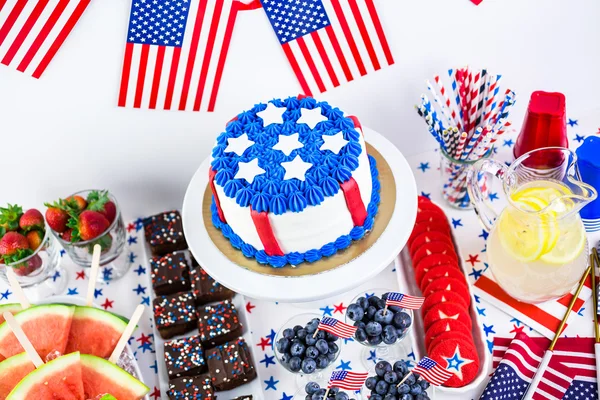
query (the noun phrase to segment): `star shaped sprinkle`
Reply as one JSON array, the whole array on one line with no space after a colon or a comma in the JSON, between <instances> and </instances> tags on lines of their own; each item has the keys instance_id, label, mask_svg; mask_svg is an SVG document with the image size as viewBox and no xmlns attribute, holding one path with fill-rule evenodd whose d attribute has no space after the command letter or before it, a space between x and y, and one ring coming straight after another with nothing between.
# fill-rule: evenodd
<instances>
[{"instance_id":1,"label":"star shaped sprinkle","mask_svg":"<svg viewBox=\"0 0 600 400\"><path fill-rule=\"evenodd\" d=\"M344 139L342 131L341 131L334 135L323 135L322 138L324 140L324 144L319 149L323 151L326 150L331 150L334 154L338 154L341 149L348 143L348 140Z\"/></svg>"},{"instance_id":2,"label":"star shaped sprinkle","mask_svg":"<svg viewBox=\"0 0 600 400\"><path fill-rule=\"evenodd\" d=\"M278 142L273 148L275 150L279 150L283 152L287 157L291 154L293 150L298 149L305 146L299 141L299 133L295 133L287 136L280 134Z\"/></svg>"},{"instance_id":3,"label":"star shaped sprinkle","mask_svg":"<svg viewBox=\"0 0 600 400\"><path fill-rule=\"evenodd\" d=\"M264 110L256 113L258 117L260 117L263 121L263 128L271 124L283 124L283 114L287 109L284 107L277 107L272 103L268 103L267 108Z\"/></svg>"},{"instance_id":4,"label":"star shaped sprinkle","mask_svg":"<svg viewBox=\"0 0 600 400\"><path fill-rule=\"evenodd\" d=\"M305 181L305 175L306 171L312 167L311 163L304 162L299 155L295 155L297 156L290 162L282 162L281 165L286 171L285 173L284 180L295 178L300 179L298 180Z\"/></svg>"},{"instance_id":5,"label":"star shaped sprinkle","mask_svg":"<svg viewBox=\"0 0 600 400\"><path fill-rule=\"evenodd\" d=\"M229 138L227 141L228 145L224 151L225 152L233 152L239 156L241 156L244 154L245 150L252 146L256 142L249 140L247 134L245 133L240 136L236 138Z\"/></svg>"},{"instance_id":6,"label":"star shaped sprinkle","mask_svg":"<svg viewBox=\"0 0 600 400\"><path fill-rule=\"evenodd\" d=\"M320 122L326 121L329 119L321 114L321 108L319 107L314 109L310 110L309 109L301 108L301 117L297 121L298 124L303 123L307 124L310 129L314 129L316 125Z\"/></svg>"},{"instance_id":7,"label":"star shaped sprinkle","mask_svg":"<svg viewBox=\"0 0 600 400\"><path fill-rule=\"evenodd\" d=\"M238 165L239 169L234 178L237 179L245 179L249 184L253 183L254 178L259 175L263 174L267 171L258 166L258 158L254 158L254 159L248 162L240 162Z\"/></svg>"}]
</instances>

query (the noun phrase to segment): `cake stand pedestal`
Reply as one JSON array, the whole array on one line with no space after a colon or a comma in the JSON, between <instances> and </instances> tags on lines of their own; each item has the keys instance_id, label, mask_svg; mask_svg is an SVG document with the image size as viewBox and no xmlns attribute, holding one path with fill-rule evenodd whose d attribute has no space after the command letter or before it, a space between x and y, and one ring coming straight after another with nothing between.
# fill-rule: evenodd
<instances>
[{"instance_id":1,"label":"cake stand pedestal","mask_svg":"<svg viewBox=\"0 0 600 400\"><path fill-rule=\"evenodd\" d=\"M210 158L206 159L195 173L187 189L182 210L183 227L190 250L198 262L213 278L227 287L246 296L257 299L290 303L298 303L316 301L349 291L375 276L391 263L407 242L416 218L417 204L417 191L415 179L405 158L395 146L380 134L368 128L362 127L366 142L376 149L390 166L395 184L395 202L392 213L386 228L372 246L347 263L326 271L310 275L294 276L271 275L267 273L259 273L243 267L233 262L217 248L210 237L203 216L203 203L208 182Z\"/></svg>"}]
</instances>

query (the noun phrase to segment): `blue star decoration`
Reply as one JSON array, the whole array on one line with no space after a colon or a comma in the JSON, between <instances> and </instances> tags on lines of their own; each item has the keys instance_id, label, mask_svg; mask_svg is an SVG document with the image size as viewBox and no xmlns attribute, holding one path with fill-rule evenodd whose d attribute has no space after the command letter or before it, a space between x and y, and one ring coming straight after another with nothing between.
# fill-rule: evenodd
<instances>
[{"instance_id":1,"label":"blue star decoration","mask_svg":"<svg viewBox=\"0 0 600 400\"><path fill-rule=\"evenodd\" d=\"M137 244L137 237L129 236L128 239L128 243L129 245L136 244Z\"/></svg>"},{"instance_id":2,"label":"blue star decoration","mask_svg":"<svg viewBox=\"0 0 600 400\"><path fill-rule=\"evenodd\" d=\"M321 310L323 312L323 316L332 316L332 314L333 308L330 308L327 304L325 307L318 309Z\"/></svg>"},{"instance_id":3,"label":"blue star decoration","mask_svg":"<svg viewBox=\"0 0 600 400\"><path fill-rule=\"evenodd\" d=\"M460 226L463 226L461 220L462 219L456 219L452 218L452 224L454 228L455 229Z\"/></svg>"},{"instance_id":4,"label":"blue star decoration","mask_svg":"<svg viewBox=\"0 0 600 400\"><path fill-rule=\"evenodd\" d=\"M487 340L486 340L488 348L488 350L490 353L491 355L493 352L493 341Z\"/></svg>"},{"instance_id":5,"label":"blue star decoration","mask_svg":"<svg viewBox=\"0 0 600 400\"><path fill-rule=\"evenodd\" d=\"M583 316L583 314L582 314L585 309L585 307L583 307L576 313L580 316Z\"/></svg>"},{"instance_id":6,"label":"blue star decoration","mask_svg":"<svg viewBox=\"0 0 600 400\"><path fill-rule=\"evenodd\" d=\"M417 168L419 169L423 172L424 172L428 169L430 168L428 161L427 163L420 163L419 167Z\"/></svg>"},{"instance_id":7,"label":"blue star decoration","mask_svg":"<svg viewBox=\"0 0 600 400\"><path fill-rule=\"evenodd\" d=\"M476 280L481 276L483 271L480 269L478 269L472 268L472 272L467 275L475 277L474 278L474 280Z\"/></svg>"},{"instance_id":8,"label":"blue star decoration","mask_svg":"<svg viewBox=\"0 0 600 400\"><path fill-rule=\"evenodd\" d=\"M583 136L576 134L574 140L575 140L579 143L581 143L585 138L585 136Z\"/></svg>"},{"instance_id":9,"label":"blue star decoration","mask_svg":"<svg viewBox=\"0 0 600 400\"><path fill-rule=\"evenodd\" d=\"M504 140L503 146L508 147L512 147L514 145L514 141L511 139L506 139L508 140Z\"/></svg>"},{"instance_id":10,"label":"blue star decoration","mask_svg":"<svg viewBox=\"0 0 600 400\"><path fill-rule=\"evenodd\" d=\"M483 325L484 333L486 334L486 338L487 338L489 334L494 334L496 333L493 328L495 326L493 325L488 326L484 324Z\"/></svg>"},{"instance_id":11,"label":"blue star decoration","mask_svg":"<svg viewBox=\"0 0 600 400\"><path fill-rule=\"evenodd\" d=\"M94 298L98 298L99 296L103 296L103 289L94 289Z\"/></svg>"},{"instance_id":12,"label":"blue star decoration","mask_svg":"<svg viewBox=\"0 0 600 400\"><path fill-rule=\"evenodd\" d=\"M141 294L145 294L146 287L142 287L139 283L138 286L139 287L132 289L132 290L136 292L136 294L140 295Z\"/></svg>"},{"instance_id":13,"label":"blue star decoration","mask_svg":"<svg viewBox=\"0 0 600 400\"><path fill-rule=\"evenodd\" d=\"M134 259L137 258L137 254L136 256L132 251L129 255L129 262L132 263L136 260Z\"/></svg>"},{"instance_id":14,"label":"blue star decoration","mask_svg":"<svg viewBox=\"0 0 600 400\"><path fill-rule=\"evenodd\" d=\"M486 309L484 308L482 308L476 307L478 315L484 316L485 318L486 314L485 313Z\"/></svg>"},{"instance_id":15,"label":"blue star decoration","mask_svg":"<svg viewBox=\"0 0 600 400\"><path fill-rule=\"evenodd\" d=\"M578 120L574 120L569 118L567 124L571 127L572 127L576 125L578 125Z\"/></svg>"},{"instance_id":16,"label":"blue star decoration","mask_svg":"<svg viewBox=\"0 0 600 400\"><path fill-rule=\"evenodd\" d=\"M141 303L142 305L146 305L150 306L150 297L148 296L142 296L142 300Z\"/></svg>"},{"instance_id":17,"label":"blue star decoration","mask_svg":"<svg viewBox=\"0 0 600 400\"><path fill-rule=\"evenodd\" d=\"M348 370L352 370L352 368L350 365L351 361L345 362L343 361L345 360L340 360L340 365L337 366L336 369L340 369L344 371Z\"/></svg>"},{"instance_id":18,"label":"blue star decoration","mask_svg":"<svg viewBox=\"0 0 600 400\"><path fill-rule=\"evenodd\" d=\"M287 393L283 392L283 397L279 400L293 400L293 396L289 396L285 394Z\"/></svg>"},{"instance_id":19,"label":"blue star decoration","mask_svg":"<svg viewBox=\"0 0 600 400\"><path fill-rule=\"evenodd\" d=\"M268 356L266 353L263 360L260 360L260 363L265 363L265 368L269 368L267 367L272 364L275 365L274 358L276 357L272 356Z\"/></svg>"},{"instance_id":20,"label":"blue star decoration","mask_svg":"<svg viewBox=\"0 0 600 400\"><path fill-rule=\"evenodd\" d=\"M482 233L479 235L477 236L483 238L484 242L488 238L489 234L487 231L482 229Z\"/></svg>"},{"instance_id":21,"label":"blue star decoration","mask_svg":"<svg viewBox=\"0 0 600 400\"><path fill-rule=\"evenodd\" d=\"M155 351L152 348L150 343L142 343L138 348L142 349L144 354L146 351L147 350L153 352Z\"/></svg>"},{"instance_id":22,"label":"blue star decoration","mask_svg":"<svg viewBox=\"0 0 600 400\"><path fill-rule=\"evenodd\" d=\"M66 253L67 252L63 249L61 249L60 252L60 256L63 257Z\"/></svg>"},{"instance_id":23,"label":"blue star decoration","mask_svg":"<svg viewBox=\"0 0 600 400\"><path fill-rule=\"evenodd\" d=\"M343 339L344 341L345 346L348 342L354 342L354 339L352 338L345 338Z\"/></svg>"},{"instance_id":24,"label":"blue star decoration","mask_svg":"<svg viewBox=\"0 0 600 400\"><path fill-rule=\"evenodd\" d=\"M488 195L490 201L498 200L499 198L497 193L490 193L489 196Z\"/></svg>"},{"instance_id":25,"label":"blue star decoration","mask_svg":"<svg viewBox=\"0 0 600 400\"><path fill-rule=\"evenodd\" d=\"M375 295L374 291L373 293L365 293L365 296L367 299Z\"/></svg>"},{"instance_id":26,"label":"blue star decoration","mask_svg":"<svg viewBox=\"0 0 600 400\"><path fill-rule=\"evenodd\" d=\"M368 356L367 360L371 361L375 364L377 361L377 359L376 350L370 350L369 353L369 358Z\"/></svg>"},{"instance_id":27,"label":"blue star decoration","mask_svg":"<svg viewBox=\"0 0 600 400\"><path fill-rule=\"evenodd\" d=\"M510 320L510 322L515 323L517 327L521 325L521 321L515 318L514 318Z\"/></svg>"},{"instance_id":28,"label":"blue star decoration","mask_svg":"<svg viewBox=\"0 0 600 400\"><path fill-rule=\"evenodd\" d=\"M408 355L407 353L407 357L412 358L414 360L416 360L416 357L414 351L411 351Z\"/></svg>"},{"instance_id":29,"label":"blue star decoration","mask_svg":"<svg viewBox=\"0 0 600 400\"><path fill-rule=\"evenodd\" d=\"M480 299L479 296L475 295L473 295L474 297L474 299L476 303L480 303Z\"/></svg>"},{"instance_id":30,"label":"blue star decoration","mask_svg":"<svg viewBox=\"0 0 600 400\"><path fill-rule=\"evenodd\" d=\"M7 289L5 292L1 293L0 294L0 300L7 299L8 299L8 297L13 293L11 292Z\"/></svg>"},{"instance_id":31,"label":"blue star decoration","mask_svg":"<svg viewBox=\"0 0 600 400\"><path fill-rule=\"evenodd\" d=\"M107 281L111 280L112 272L112 268L108 267L105 267L103 270L103 278L106 282Z\"/></svg>"},{"instance_id":32,"label":"blue star decoration","mask_svg":"<svg viewBox=\"0 0 600 400\"><path fill-rule=\"evenodd\" d=\"M274 340L276 335L276 333L272 328L268 336L267 334L266 337L267 338L269 339L271 343L271 347L273 347Z\"/></svg>"},{"instance_id":33,"label":"blue star decoration","mask_svg":"<svg viewBox=\"0 0 600 400\"><path fill-rule=\"evenodd\" d=\"M428 199L431 199L431 193L426 193L422 191L421 192L421 196L422 196Z\"/></svg>"},{"instance_id":34,"label":"blue star decoration","mask_svg":"<svg viewBox=\"0 0 600 400\"><path fill-rule=\"evenodd\" d=\"M270 380L265 380L264 382L267 386L266 385L265 391L270 389L275 390L276 390L276 384L279 383L279 380L274 380L274 377L272 376L268 379Z\"/></svg>"},{"instance_id":35,"label":"blue star decoration","mask_svg":"<svg viewBox=\"0 0 600 400\"><path fill-rule=\"evenodd\" d=\"M78 295L78 291L77 288L68 288L67 296L68 295Z\"/></svg>"},{"instance_id":36,"label":"blue star decoration","mask_svg":"<svg viewBox=\"0 0 600 400\"><path fill-rule=\"evenodd\" d=\"M464 363L465 361L461 359L460 358L457 352L455 352L453 357L449 358L445 358L448 364L447 370L454 369L460 372L460 365Z\"/></svg>"},{"instance_id":37,"label":"blue star decoration","mask_svg":"<svg viewBox=\"0 0 600 400\"><path fill-rule=\"evenodd\" d=\"M154 364L149 366L149 368L154 370L155 374L157 374L157 368L158 370L157 364L157 360L154 360Z\"/></svg>"},{"instance_id":38,"label":"blue star decoration","mask_svg":"<svg viewBox=\"0 0 600 400\"><path fill-rule=\"evenodd\" d=\"M134 272L136 272L138 276L143 275L141 274L146 274L146 269L140 265L139 265L137 269L134 270Z\"/></svg>"},{"instance_id":39,"label":"blue star decoration","mask_svg":"<svg viewBox=\"0 0 600 400\"><path fill-rule=\"evenodd\" d=\"M55 281L61 276L59 271L56 271L54 275L52 276L53 282L57 282Z\"/></svg>"}]
</instances>

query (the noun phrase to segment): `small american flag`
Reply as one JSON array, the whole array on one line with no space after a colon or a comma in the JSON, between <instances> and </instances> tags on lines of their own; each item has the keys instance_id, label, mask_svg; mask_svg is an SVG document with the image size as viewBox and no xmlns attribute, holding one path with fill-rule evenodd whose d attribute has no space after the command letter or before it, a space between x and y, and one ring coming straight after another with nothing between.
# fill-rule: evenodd
<instances>
[{"instance_id":1,"label":"small american flag","mask_svg":"<svg viewBox=\"0 0 600 400\"><path fill-rule=\"evenodd\" d=\"M453 374L437 364L435 361L427 357L423 357L418 363L412 370L412 372L420 375L424 379L433 385L438 386L444 383L451 378Z\"/></svg>"},{"instance_id":2,"label":"small american flag","mask_svg":"<svg viewBox=\"0 0 600 400\"><path fill-rule=\"evenodd\" d=\"M132 0L118 104L121 107L173 110L214 111L215 104L238 11L255 8L259 3L246 4L238 0Z\"/></svg>"},{"instance_id":3,"label":"small american flag","mask_svg":"<svg viewBox=\"0 0 600 400\"><path fill-rule=\"evenodd\" d=\"M373 0L261 0L263 7L280 43L305 95L311 96L315 93L322 93L345 82L349 82L372 71L376 71L387 65L392 65L394 60Z\"/></svg>"},{"instance_id":4,"label":"small american flag","mask_svg":"<svg viewBox=\"0 0 600 400\"><path fill-rule=\"evenodd\" d=\"M36 78L40 78L84 12L91 0L0 0L0 62L17 70L28 74Z\"/></svg>"},{"instance_id":5,"label":"small american flag","mask_svg":"<svg viewBox=\"0 0 600 400\"><path fill-rule=\"evenodd\" d=\"M368 376L368 372L360 373L349 371L333 371L328 384L328 388L337 387L346 390L356 391L361 389Z\"/></svg>"},{"instance_id":6,"label":"small american flag","mask_svg":"<svg viewBox=\"0 0 600 400\"><path fill-rule=\"evenodd\" d=\"M395 306L404 308L409 309L419 309L422 305L425 299L423 297L411 296L396 292L392 292L387 295L386 304L388 306Z\"/></svg>"},{"instance_id":7,"label":"small american flag","mask_svg":"<svg viewBox=\"0 0 600 400\"><path fill-rule=\"evenodd\" d=\"M319 323L318 329L332 333L338 337L348 339L352 337L358 328L338 320L334 318L328 317L323 317Z\"/></svg>"}]
</instances>

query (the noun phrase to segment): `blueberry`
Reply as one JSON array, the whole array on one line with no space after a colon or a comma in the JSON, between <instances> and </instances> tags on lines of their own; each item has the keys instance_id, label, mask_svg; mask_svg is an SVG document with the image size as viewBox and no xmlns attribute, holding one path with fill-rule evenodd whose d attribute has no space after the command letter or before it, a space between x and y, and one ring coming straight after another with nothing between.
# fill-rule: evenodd
<instances>
[{"instance_id":1,"label":"blueberry","mask_svg":"<svg viewBox=\"0 0 600 400\"><path fill-rule=\"evenodd\" d=\"M298 357L291 357L289 361L289 369L295 372L299 371L301 368L302 360Z\"/></svg>"},{"instance_id":2,"label":"blueberry","mask_svg":"<svg viewBox=\"0 0 600 400\"><path fill-rule=\"evenodd\" d=\"M362 308L357 304L352 304L347 308L346 312L346 316L353 321L358 321L362 319L364 315L364 309Z\"/></svg>"},{"instance_id":3,"label":"blueberry","mask_svg":"<svg viewBox=\"0 0 600 400\"><path fill-rule=\"evenodd\" d=\"M386 304L385 305L385 300L381 299L379 299L376 304L375 306L379 309L384 309Z\"/></svg>"},{"instance_id":4,"label":"blueberry","mask_svg":"<svg viewBox=\"0 0 600 400\"><path fill-rule=\"evenodd\" d=\"M318 322L317 324L313 324L312 322L306 325L305 329L307 333L312 335L317 330Z\"/></svg>"},{"instance_id":5,"label":"blueberry","mask_svg":"<svg viewBox=\"0 0 600 400\"><path fill-rule=\"evenodd\" d=\"M410 392L410 386L406 383L402 383L401 385L397 387L397 390L398 394L405 394Z\"/></svg>"},{"instance_id":6,"label":"blueberry","mask_svg":"<svg viewBox=\"0 0 600 400\"><path fill-rule=\"evenodd\" d=\"M388 306L388 309L394 312L395 313L396 313L400 312L404 310L402 307L396 306Z\"/></svg>"},{"instance_id":7,"label":"blueberry","mask_svg":"<svg viewBox=\"0 0 600 400\"><path fill-rule=\"evenodd\" d=\"M396 400L396 396L392 394L386 394L383 399L384 400Z\"/></svg>"},{"instance_id":8,"label":"blueberry","mask_svg":"<svg viewBox=\"0 0 600 400\"><path fill-rule=\"evenodd\" d=\"M316 347L312 346L310 346L306 348L305 356L309 358L315 359L319 356L319 352Z\"/></svg>"},{"instance_id":9,"label":"blueberry","mask_svg":"<svg viewBox=\"0 0 600 400\"><path fill-rule=\"evenodd\" d=\"M367 308L366 313L367 322L372 320L377 310L378 309L374 306L371 305ZM364 322L364 319L363 320Z\"/></svg>"},{"instance_id":10,"label":"blueberry","mask_svg":"<svg viewBox=\"0 0 600 400\"><path fill-rule=\"evenodd\" d=\"M326 337L325 339L329 342L335 342L339 339L338 336L335 335L329 332L326 332Z\"/></svg>"},{"instance_id":11,"label":"blueberry","mask_svg":"<svg viewBox=\"0 0 600 400\"><path fill-rule=\"evenodd\" d=\"M381 299L380 298L376 296L372 296L367 299L370 306L376 306L377 302Z\"/></svg>"},{"instance_id":12,"label":"blueberry","mask_svg":"<svg viewBox=\"0 0 600 400\"><path fill-rule=\"evenodd\" d=\"M320 385L318 383L314 382L308 382L305 387L305 389L306 393L311 395L315 393L320 389Z\"/></svg>"},{"instance_id":13,"label":"blueberry","mask_svg":"<svg viewBox=\"0 0 600 400\"><path fill-rule=\"evenodd\" d=\"M305 400L312 400L312 395L309 395L307 394L304 399Z\"/></svg>"},{"instance_id":14,"label":"blueberry","mask_svg":"<svg viewBox=\"0 0 600 400\"><path fill-rule=\"evenodd\" d=\"M342 392L338 392L335 396L335 400L349 400L349 396L346 393Z\"/></svg>"},{"instance_id":15,"label":"blueberry","mask_svg":"<svg viewBox=\"0 0 600 400\"><path fill-rule=\"evenodd\" d=\"M281 359L282 363L287 364L289 361L291 357L290 353L284 353L281 355Z\"/></svg>"},{"instance_id":16,"label":"blueberry","mask_svg":"<svg viewBox=\"0 0 600 400\"><path fill-rule=\"evenodd\" d=\"M318 339L313 337L314 332L313 330L313 333L306 336L304 342L305 340L306 345L310 346L314 346L316 343Z\"/></svg>"},{"instance_id":17,"label":"blueberry","mask_svg":"<svg viewBox=\"0 0 600 400\"><path fill-rule=\"evenodd\" d=\"M358 328L354 335L355 339L359 341L359 342L363 342L367 341L367 335L365 330L361 328Z\"/></svg>"},{"instance_id":18,"label":"blueberry","mask_svg":"<svg viewBox=\"0 0 600 400\"><path fill-rule=\"evenodd\" d=\"M306 347L301 341L296 339L292 343L290 347L290 354L295 357L298 357L303 355L305 351Z\"/></svg>"},{"instance_id":19,"label":"blueberry","mask_svg":"<svg viewBox=\"0 0 600 400\"><path fill-rule=\"evenodd\" d=\"M383 378L386 372L391 372L392 370L392 366L386 361L380 361L376 363L375 367L375 371L377 375L378 376L382 378Z\"/></svg>"},{"instance_id":20,"label":"blueberry","mask_svg":"<svg viewBox=\"0 0 600 400\"><path fill-rule=\"evenodd\" d=\"M388 292L386 292L381 295L381 299L385 301L385 299L386 301L390 293Z\"/></svg>"},{"instance_id":21,"label":"blueberry","mask_svg":"<svg viewBox=\"0 0 600 400\"><path fill-rule=\"evenodd\" d=\"M301 366L301 368L304 373L309 374L314 373L317 368L317 364L315 360L311 358L306 358L302 361Z\"/></svg>"},{"instance_id":22,"label":"blueberry","mask_svg":"<svg viewBox=\"0 0 600 400\"><path fill-rule=\"evenodd\" d=\"M411 374L405 381L408 385L412 386L416 381L416 378L414 374Z\"/></svg>"},{"instance_id":23,"label":"blueberry","mask_svg":"<svg viewBox=\"0 0 600 400\"><path fill-rule=\"evenodd\" d=\"M329 365L330 361L327 356L323 355L319 355L316 360L318 369L323 369L327 367Z\"/></svg>"},{"instance_id":24,"label":"blueberry","mask_svg":"<svg viewBox=\"0 0 600 400\"><path fill-rule=\"evenodd\" d=\"M394 314L392 311L388 310L381 309L377 311L376 312L374 316L374 321L375 321L382 324L389 324L393 321Z\"/></svg>"},{"instance_id":25,"label":"blueberry","mask_svg":"<svg viewBox=\"0 0 600 400\"><path fill-rule=\"evenodd\" d=\"M414 397L414 400L430 400L427 394L425 393L421 393L423 394L419 394Z\"/></svg>"},{"instance_id":26,"label":"blueberry","mask_svg":"<svg viewBox=\"0 0 600 400\"><path fill-rule=\"evenodd\" d=\"M369 344L375 346L379 345L383 340L381 335L377 335L375 336L369 336L367 341L368 341Z\"/></svg>"},{"instance_id":27,"label":"blueberry","mask_svg":"<svg viewBox=\"0 0 600 400\"><path fill-rule=\"evenodd\" d=\"M388 387L388 394L392 394L394 395L398 394L397 388L396 384L390 384L389 389Z\"/></svg>"},{"instance_id":28,"label":"blueberry","mask_svg":"<svg viewBox=\"0 0 600 400\"><path fill-rule=\"evenodd\" d=\"M414 397L410 394L404 394L398 399L401 400L414 400Z\"/></svg>"},{"instance_id":29,"label":"blueberry","mask_svg":"<svg viewBox=\"0 0 600 400\"><path fill-rule=\"evenodd\" d=\"M394 363L393 370L396 372L402 375L404 375L408 372L408 368L405 362L403 361L397 361Z\"/></svg>"},{"instance_id":30,"label":"blueberry","mask_svg":"<svg viewBox=\"0 0 600 400\"><path fill-rule=\"evenodd\" d=\"M289 340L290 340L294 339L295 335L294 329L288 328L283 331L283 337L288 339Z\"/></svg>"},{"instance_id":31,"label":"blueberry","mask_svg":"<svg viewBox=\"0 0 600 400\"><path fill-rule=\"evenodd\" d=\"M357 321L355 322L354 322L353 326L354 326L361 329L365 329L366 325L366 323L362 321Z\"/></svg>"},{"instance_id":32,"label":"blueberry","mask_svg":"<svg viewBox=\"0 0 600 400\"><path fill-rule=\"evenodd\" d=\"M383 330L382 338L384 343L389 345L393 344L397 341L398 337L396 330L392 325L387 325Z\"/></svg>"},{"instance_id":33,"label":"blueberry","mask_svg":"<svg viewBox=\"0 0 600 400\"><path fill-rule=\"evenodd\" d=\"M336 356L336 354L334 353L328 353L326 356L326 358L330 361L331 361L335 360Z\"/></svg>"},{"instance_id":34,"label":"blueberry","mask_svg":"<svg viewBox=\"0 0 600 400\"><path fill-rule=\"evenodd\" d=\"M385 381L381 380L377 383L375 390L377 394L384 395L386 394L389 386Z\"/></svg>"},{"instance_id":35,"label":"blueberry","mask_svg":"<svg viewBox=\"0 0 600 400\"><path fill-rule=\"evenodd\" d=\"M374 376L367 378L367 380L365 381L365 385L368 389L373 390L374 390L376 385L378 381L378 378L375 376Z\"/></svg>"},{"instance_id":36,"label":"blueberry","mask_svg":"<svg viewBox=\"0 0 600 400\"><path fill-rule=\"evenodd\" d=\"M371 400L383 400L383 396L382 396L378 394L371 394L369 398Z\"/></svg>"},{"instance_id":37,"label":"blueberry","mask_svg":"<svg viewBox=\"0 0 600 400\"><path fill-rule=\"evenodd\" d=\"M295 325L293 329L296 334L300 329L303 329L303 327L299 325Z\"/></svg>"},{"instance_id":38,"label":"blueberry","mask_svg":"<svg viewBox=\"0 0 600 400\"><path fill-rule=\"evenodd\" d=\"M419 383L423 390L427 390L430 386L430 383L428 381L424 380L420 380Z\"/></svg>"},{"instance_id":39,"label":"blueberry","mask_svg":"<svg viewBox=\"0 0 600 400\"><path fill-rule=\"evenodd\" d=\"M335 387L332 387L330 390L329 394L334 394L334 395L338 393L339 392L339 388Z\"/></svg>"},{"instance_id":40,"label":"blueberry","mask_svg":"<svg viewBox=\"0 0 600 400\"><path fill-rule=\"evenodd\" d=\"M288 351L291 343L290 340L284 337L278 340L276 346L277 346L277 350L281 353L284 353Z\"/></svg>"},{"instance_id":41,"label":"blueberry","mask_svg":"<svg viewBox=\"0 0 600 400\"><path fill-rule=\"evenodd\" d=\"M357 299L356 304L357 304L365 311L369 304L367 299L364 297L362 296Z\"/></svg>"},{"instance_id":42,"label":"blueberry","mask_svg":"<svg viewBox=\"0 0 600 400\"><path fill-rule=\"evenodd\" d=\"M382 325L379 323L374 321L370 321L366 326L366 330L365 328L366 333L370 336L376 336L381 334L382 332Z\"/></svg>"},{"instance_id":43,"label":"blueberry","mask_svg":"<svg viewBox=\"0 0 600 400\"><path fill-rule=\"evenodd\" d=\"M397 333L398 338L403 338L408 330L408 329L397 328L396 331L396 335Z\"/></svg>"},{"instance_id":44,"label":"blueberry","mask_svg":"<svg viewBox=\"0 0 600 400\"><path fill-rule=\"evenodd\" d=\"M339 346L336 344L331 342L329 343L328 344L328 352L330 353L334 353L334 354L338 352L339 350Z\"/></svg>"},{"instance_id":45,"label":"blueberry","mask_svg":"<svg viewBox=\"0 0 600 400\"><path fill-rule=\"evenodd\" d=\"M326 389L320 389L314 394L312 396L311 400L320 400L324 399L324 396L326 392Z\"/></svg>"},{"instance_id":46,"label":"blueberry","mask_svg":"<svg viewBox=\"0 0 600 400\"><path fill-rule=\"evenodd\" d=\"M296 337L299 339L304 340L306 337L308 333L305 328L300 328L296 333Z\"/></svg>"},{"instance_id":47,"label":"blueberry","mask_svg":"<svg viewBox=\"0 0 600 400\"><path fill-rule=\"evenodd\" d=\"M327 342L323 339L319 339L316 343L315 346L319 353L326 355L329 351L329 347Z\"/></svg>"},{"instance_id":48,"label":"blueberry","mask_svg":"<svg viewBox=\"0 0 600 400\"><path fill-rule=\"evenodd\" d=\"M411 316L404 312L400 312L396 314L395 315L393 319L393 325L397 328L405 329L411 326Z\"/></svg>"},{"instance_id":49,"label":"blueberry","mask_svg":"<svg viewBox=\"0 0 600 400\"><path fill-rule=\"evenodd\" d=\"M412 385L410 390L410 394L414 395L421 394L423 391L422 387L417 383Z\"/></svg>"},{"instance_id":50,"label":"blueberry","mask_svg":"<svg viewBox=\"0 0 600 400\"><path fill-rule=\"evenodd\" d=\"M397 373L393 371L389 371L384 374L384 377L383 377L386 382L390 384L394 384L399 382L398 374Z\"/></svg>"}]
</instances>

